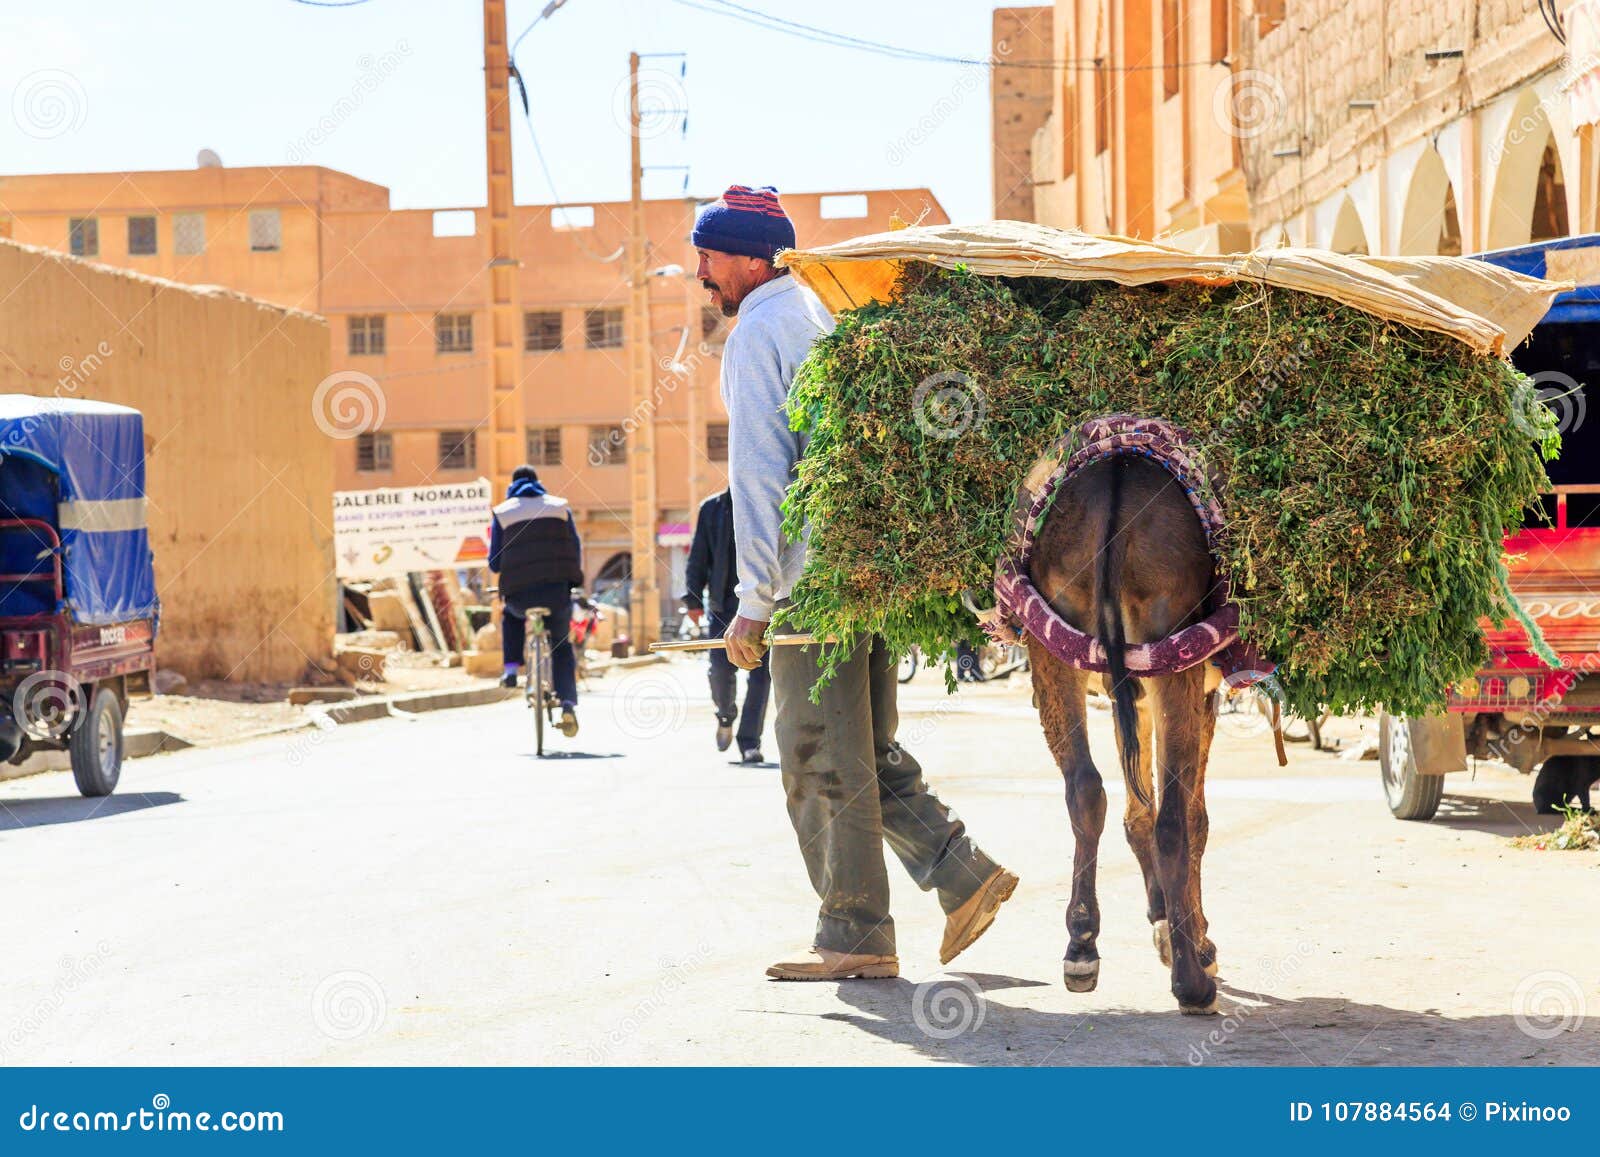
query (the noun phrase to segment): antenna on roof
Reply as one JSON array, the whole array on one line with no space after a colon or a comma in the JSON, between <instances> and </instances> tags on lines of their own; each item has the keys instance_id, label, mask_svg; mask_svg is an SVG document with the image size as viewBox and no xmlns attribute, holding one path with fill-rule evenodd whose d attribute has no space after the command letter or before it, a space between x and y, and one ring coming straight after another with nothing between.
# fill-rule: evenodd
<instances>
[{"instance_id":1,"label":"antenna on roof","mask_svg":"<svg viewBox=\"0 0 1600 1157\"><path fill-rule=\"evenodd\" d=\"M223 167L220 156L210 148L203 148L198 152L196 163L198 168L219 168Z\"/></svg>"}]
</instances>

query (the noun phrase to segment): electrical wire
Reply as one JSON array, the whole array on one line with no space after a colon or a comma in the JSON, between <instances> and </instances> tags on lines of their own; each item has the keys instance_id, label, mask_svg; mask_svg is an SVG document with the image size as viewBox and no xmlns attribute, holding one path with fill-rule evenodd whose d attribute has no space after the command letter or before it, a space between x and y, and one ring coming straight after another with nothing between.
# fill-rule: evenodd
<instances>
[{"instance_id":1,"label":"electrical wire","mask_svg":"<svg viewBox=\"0 0 1600 1157\"><path fill-rule=\"evenodd\" d=\"M969 57L938 53L870 40L790 20L728 0L672 0L681 6L724 17L815 43L855 50L906 61L997 68L1024 68L1056 70L1088 70L1098 67L1117 72L1151 71L1166 68L1164 64L1136 65L1112 67L1097 58L1077 58L1054 60L1003 60ZM1178 67L1217 67L1223 61L1183 61Z\"/></svg>"}]
</instances>

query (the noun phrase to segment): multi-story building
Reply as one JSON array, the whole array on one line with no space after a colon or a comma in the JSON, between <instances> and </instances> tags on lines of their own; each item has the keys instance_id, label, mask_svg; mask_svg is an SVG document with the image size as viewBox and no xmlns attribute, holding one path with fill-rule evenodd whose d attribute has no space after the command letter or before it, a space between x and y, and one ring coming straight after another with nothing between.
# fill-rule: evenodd
<instances>
[{"instance_id":1,"label":"multi-story building","mask_svg":"<svg viewBox=\"0 0 1600 1157\"><path fill-rule=\"evenodd\" d=\"M1409 255L1459 254L1595 230L1593 128L1597 69L1596 4L1584 0L1556 7L1533 0L1506 0L1480 5L1391 5L1382 0L1259 0L1243 27L1237 69L1257 102L1257 130L1242 139L1250 187L1252 228L1257 244L1296 243L1345 251Z\"/></svg>"},{"instance_id":2,"label":"multi-story building","mask_svg":"<svg viewBox=\"0 0 1600 1157\"><path fill-rule=\"evenodd\" d=\"M0 235L184 282L220 285L327 317L332 344L332 389L304 382L306 405L320 399L339 489L470 480L485 472L489 386L485 210L393 210L387 188L320 167L208 168L182 171L0 177ZM689 236L698 201L677 199L646 201L653 389L646 413L635 413L624 346L629 292L623 255L628 223L627 203L518 206L521 383L527 457L576 510L590 578L627 573L630 547L629 432L646 419L655 422L659 535L666 597L671 598L694 503L726 484L726 421L717 388L721 340L729 323L705 306ZM824 244L887 227L892 214L939 224L949 219L927 189L783 195L802 245Z\"/></svg>"},{"instance_id":3,"label":"multi-story building","mask_svg":"<svg viewBox=\"0 0 1600 1157\"><path fill-rule=\"evenodd\" d=\"M1252 129L1253 108L1230 68L1238 25L1237 0L1165 0L1139 5L1110 0L1056 0L1048 27L1051 50L1044 60L1029 60L1003 50L1029 9L1002 9L995 13L996 176L1029 166L1033 177L1033 219L1055 226L1163 240L1199 252L1227 252L1248 247L1248 217L1240 141ZM1001 103L1028 114L1019 93L1038 85L1037 76L1008 81L1004 73L1025 72L1050 78L1049 111L1024 149L1018 132L999 130Z\"/></svg>"}]
</instances>

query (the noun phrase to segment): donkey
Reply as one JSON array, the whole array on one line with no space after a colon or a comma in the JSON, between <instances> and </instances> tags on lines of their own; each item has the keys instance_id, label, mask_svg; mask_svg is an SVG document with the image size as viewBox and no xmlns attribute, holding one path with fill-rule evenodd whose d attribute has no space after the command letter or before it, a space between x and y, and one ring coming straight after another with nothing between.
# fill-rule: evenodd
<instances>
[{"instance_id":1,"label":"donkey","mask_svg":"<svg viewBox=\"0 0 1600 1157\"><path fill-rule=\"evenodd\" d=\"M1065 664L1029 635L1035 701L1049 747L1063 774L1075 849L1063 976L1070 991L1091 992L1098 980L1100 915L1096 891L1097 856L1108 806L1103 781L1091 758L1085 729L1086 693L1091 677L1102 679L1111 698L1126 795L1124 830L1142 871L1155 946L1171 973L1171 989L1184 1013L1214 1012L1216 957L1201 903L1201 863L1208 827L1203 785L1215 718L1205 664L1163 677L1131 677L1122 658L1124 645L1157 641L1203 618L1217 587L1212 556L1197 513L1172 473L1146 458L1122 455L1095 461L1065 479L1039 533L1030 562L1030 580L1059 616L1078 630L1098 637L1106 649L1108 673L1098 676Z\"/></svg>"}]
</instances>

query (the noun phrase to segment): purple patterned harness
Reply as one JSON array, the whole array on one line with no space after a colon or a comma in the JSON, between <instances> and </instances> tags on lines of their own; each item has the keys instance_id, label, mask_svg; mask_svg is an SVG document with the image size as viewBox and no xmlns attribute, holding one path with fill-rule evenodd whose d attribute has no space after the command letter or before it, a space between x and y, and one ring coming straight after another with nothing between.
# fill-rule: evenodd
<instances>
[{"instance_id":1,"label":"purple patterned harness","mask_svg":"<svg viewBox=\"0 0 1600 1157\"><path fill-rule=\"evenodd\" d=\"M1187 432L1165 420L1118 414L1091 420L1062 437L1032 468L1019 493L1011 539L997 564L995 578L996 609L980 614L985 631L1000 641L1018 642L1024 633L1039 639L1055 657L1079 669L1107 672L1107 655L1101 642L1064 621L1032 583L1028 573L1036 536L1063 480L1091 463L1118 455L1141 454L1165 468L1178 480L1201 522L1214 557L1224 520L1215 489L1194 453ZM1268 676L1275 668L1239 639L1237 605L1230 601L1227 580L1219 577L1216 607L1205 619L1156 642L1126 645L1123 656L1129 673L1141 676L1168 676L1211 659L1217 662L1230 686L1243 687Z\"/></svg>"}]
</instances>

